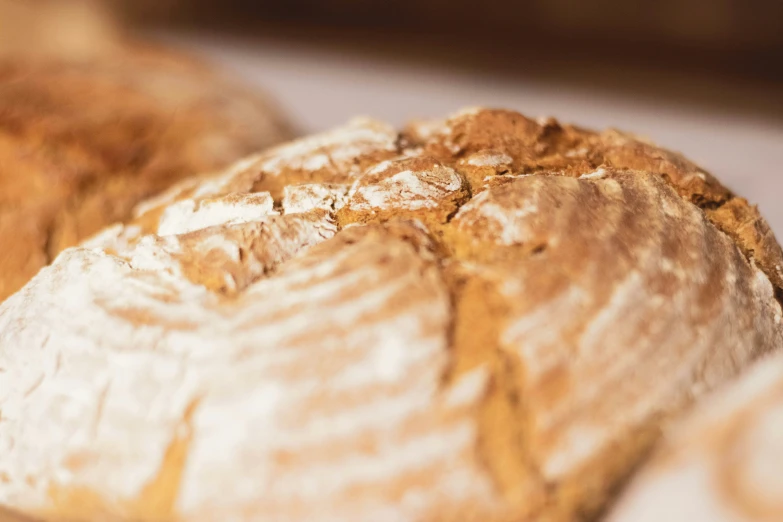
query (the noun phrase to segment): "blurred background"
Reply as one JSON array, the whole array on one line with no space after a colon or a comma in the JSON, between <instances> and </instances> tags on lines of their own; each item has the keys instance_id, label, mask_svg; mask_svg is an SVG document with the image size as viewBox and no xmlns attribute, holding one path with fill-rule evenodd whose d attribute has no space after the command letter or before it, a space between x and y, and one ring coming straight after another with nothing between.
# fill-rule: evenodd
<instances>
[{"instance_id":1,"label":"blurred background","mask_svg":"<svg viewBox=\"0 0 783 522\"><path fill-rule=\"evenodd\" d=\"M0 0L0 46L5 33L6 47L29 48L32 34L40 42L57 37L89 51L99 24L90 21L94 13L138 35L188 50L231 69L251 82L268 89L304 132L322 130L360 113L399 124L410 118L444 115L468 104L514 108L530 116L549 115L590 127L617 127L631 130L669 148L679 150L760 206L779 236L783 235L783 3L779 0L392 0L385 2L345 0ZM51 11L60 25L67 18L84 27L72 34L44 23ZM13 21L28 16L27 26ZM29 26L46 26L33 33Z\"/></svg>"}]
</instances>

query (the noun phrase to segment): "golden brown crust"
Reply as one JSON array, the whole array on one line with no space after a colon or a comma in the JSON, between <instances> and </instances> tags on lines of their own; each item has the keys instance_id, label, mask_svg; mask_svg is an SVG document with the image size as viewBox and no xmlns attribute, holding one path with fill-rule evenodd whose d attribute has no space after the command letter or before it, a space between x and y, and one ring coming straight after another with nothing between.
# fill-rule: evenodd
<instances>
[{"instance_id":1,"label":"golden brown crust","mask_svg":"<svg viewBox=\"0 0 783 522\"><path fill-rule=\"evenodd\" d=\"M614 131L597 133L504 111L474 109L442 122L413 124L401 134L368 119L266 151L209 178L187 180L136 209L136 218L66 252L0 308L0 363L14 378L14 386L0 391L5 401L0 443L14 437L16 448L0 462L14 480L0 486L0 496L32 513L90 518L109 512L143 520L281 519L304 520L571 521L596 514L657 440L662 424L763 353L783 347L781 310L761 256L747 250L774 237L762 234L741 250L745 222L760 223L757 214L742 215L746 205L685 159ZM725 218L736 206L738 219Z\"/></svg>"},{"instance_id":2,"label":"golden brown crust","mask_svg":"<svg viewBox=\"0 0 783 522\"><path fill-rule=\"evenodd\" d=\"M137 45L105 59L76 60L47 58L0 61L0 241L4 246L0 258L0 301L15 291L63 249L82 240L112 222L126 220L135 204L184 176L217 169L242 156L290 136L290 131L266 101L187 57Z\"/></svg>"},{"instance_id":3,"label":"golden brown crust","mask_svg":"<svg viewBox=\"0 0 783 522\"><path fill-rule=\"evenodd\" d=\"M706 216L721 230L729 235L746 255L755 260L763 269L780 293L783 289L783 254L771 229L759 212L757 207L748 203L744 198L735 197L730 199L715 209L706 209ZM783 303L783 297L780 298Z\"/></svg>"},{"instance_id":4,"label":"golden brown crust","mask_svg":"<svg viewBox=\"0 0 783 522\"><path fill-rule=\"evenodd\" d=\"M576 176L588 173L602 166L650 172L660 175L683 197L705 211L709 220L732 238L747 257L753 259L780 291L783 287L783 252L769 226L755 207L742 198L736 197L713 176L679 154L649 144L630 134L614 130L598 133L559 123L552 119L537 122L512 111L485 110L452 118L448 125L414 123L403 133L404 143L419 146L437 157L457 162L456 168L469 180L475 191L483 185L486 177L507 174L540 173ZM493 165L471 164L470 158L502 154L506 159Z\"/></svg>"}]
</instances>

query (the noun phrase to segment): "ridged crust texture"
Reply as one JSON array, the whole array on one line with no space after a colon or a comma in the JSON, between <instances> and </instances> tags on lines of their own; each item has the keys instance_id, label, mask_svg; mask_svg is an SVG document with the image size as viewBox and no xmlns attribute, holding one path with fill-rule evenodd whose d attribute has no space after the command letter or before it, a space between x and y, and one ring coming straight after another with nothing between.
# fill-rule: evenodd
<instances>
[{"instance_id":1,"label":"ridged crust texture","mask_svg":"<svg viewBox=\"0 0 783 522\"><path fill-rule=\"evenodd\" d=\"M186 56L129 42L106 56L75 59L60 57L0 58L0 245L0 301L17 290L64 248L72 246L110 224L129 218L132 208L142 200L166 188L184 176L219 169L252 152L290 138L290 130L267 100Z\"/></svg>"},{"instance_id":2,"label":"ridged crust texture","mask_svg":"<svg viewBox=\"0 0 783 522\"><path fill-rule=\"evenodd\" d=\"M401 132L366 118L244 159L215 177L189 179L139 206L132 221L108 228L79 247L68 249L0 308L0 502L31 515L65 520L564 521L587 519L599 511L658 438L663 424L762 354L783 346L780 303L780 249L757 211L686 159L616 131L594 132L501 110L471 109L441 121L413 123Z\"/></svg>"}]
</instances>

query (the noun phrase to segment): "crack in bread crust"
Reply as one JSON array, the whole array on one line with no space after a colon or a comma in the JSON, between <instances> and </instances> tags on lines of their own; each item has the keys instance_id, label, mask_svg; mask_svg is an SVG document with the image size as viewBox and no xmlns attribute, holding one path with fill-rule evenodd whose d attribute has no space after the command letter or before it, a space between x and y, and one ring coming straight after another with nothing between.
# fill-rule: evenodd
<instances>
[{"instance_id":1,"label":"crack in bread crust","mask_svg":"<svg viewBox=\"0 0 783 522\"><path fill-rule=\"evenodd\" d=\"M189 180L137 208L134 219L67 251L0 308L0 365L14 382L0 385L0 442L14 449L0 461L0 500L34 514L89 517L107 513L144 520L276 518L318 520L586 520L598 513L658 438L661 425L763 353L783 347L779 290L780 249L756 211L686 159L613 130L598 133L505 111L473 109L439 122L415 123L401 133L367 118L258 154L212 177ZM75 385L85 399L68 398ZM22 364L21 349L36 358ZM118 429L126 445L116 446Z\"/></svg>"}]
</instances>

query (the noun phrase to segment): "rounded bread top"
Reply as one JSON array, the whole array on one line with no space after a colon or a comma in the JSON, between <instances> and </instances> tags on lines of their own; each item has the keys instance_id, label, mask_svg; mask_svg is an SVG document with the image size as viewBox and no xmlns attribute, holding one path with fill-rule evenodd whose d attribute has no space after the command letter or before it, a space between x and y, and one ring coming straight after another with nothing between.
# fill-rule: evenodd
<instances>
[{"instance_id":1,"label":"rounded bread top","mask_svg":"<svg viewBox=\"0 0 783 522\"><path fill-rule=\"evenodd\" d=\"M780 248L756 210L686 159L618 131L595 132L502 110L469 109L442 121L413 123L401 132L367 118L283 145L239 162L216 176L189 179L139 206L131 222L109 228L78 247L68 249L0 307L0 448L0 502L32 514L67 518L124 517L139 520L519 520L568 520L598 511L659 436L661 424L761 354L783 346L780 302Z\"/></svg>"}]
</instances>

